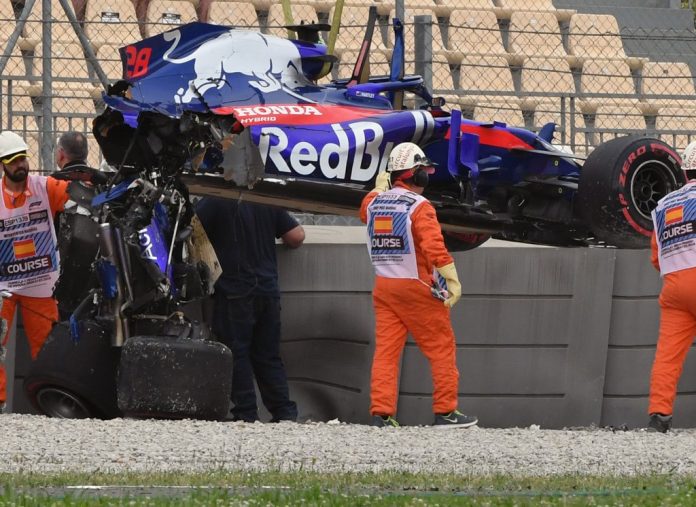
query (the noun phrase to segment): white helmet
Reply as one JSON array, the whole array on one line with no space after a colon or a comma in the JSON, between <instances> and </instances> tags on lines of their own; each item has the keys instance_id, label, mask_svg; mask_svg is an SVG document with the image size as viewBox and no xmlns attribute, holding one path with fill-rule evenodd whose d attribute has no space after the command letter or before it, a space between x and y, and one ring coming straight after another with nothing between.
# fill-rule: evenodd
<instances>
[{"instance_id":1,"label":"white helmet","mask_svg":"<svg viewBox=\"0 0 696 507\"><path fill-rule=\"evenodd\" d=\"M423 166L432 169L425 172L434 173L434 163L430 161L421 148L416 144L409 142L405 142L396 146L391 152L389 156L387 168L387 172L395 172L408 170Z\"/></svg>"},{"instance_id":2,"label":"white helmet","mask_svg":"<svg viewBox=\"0 0 696 507\"><path fill-rule=\"evenodd\" d=\"M0 132L0 160L9 162L10 156L21 152L25 152L28 150L28 146L22 137L11 131Z\"/></svg>"},{"instance_id":3,"label":"white helmet","mask_svg":"<svg viewBox=\"0 0 696 507\"><path fill-rule=\"evenodd\" d=\"M682 156L682 170L687 171L696 171L696 141L692 141L685 149Z\"/></svg>"}]
</instances>

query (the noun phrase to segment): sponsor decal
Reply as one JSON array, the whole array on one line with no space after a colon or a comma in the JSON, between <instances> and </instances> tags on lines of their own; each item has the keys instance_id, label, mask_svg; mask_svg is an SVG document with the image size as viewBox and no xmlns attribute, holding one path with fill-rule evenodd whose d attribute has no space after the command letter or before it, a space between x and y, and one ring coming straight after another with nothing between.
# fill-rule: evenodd
<instances>
[{"instance_id":1,"label":"sponsor decal","mask_svg":"<svg viewBox=\"0 0 696 507\"><path fill-rule=\"evenodd\" d=\"M302 104L268 104L270 105L224 107L214 108L213 113L221 115L232 114L245 126L268 123L275 123L287 125L313 125L335 123L357 120L394 113L394 111L365 108L359 108L348 106L316 104L312 105Z\"/></svg>"},{"instance_id":2,"label":"sponsor decal","mask_svg":"<svg viewBox=\"0 0 696 507\"><path fill-rule=\"evenodd\" d=\"M252 130L252 138L257 145L268 174L292 174L316 178L357 182L367 182L374 178L378 171L385 169L393 146L402 141L411 139L420 142L431 138L435 127L435 121L430 113L423 111L411 111L373 110L342 106L328 106L316 104L311 107L320 111L322 115L289 115L278 119L277 125L259 125Z\"/></svg>"},{"instance_id":3,"label":"sponsor decal","mask_svg":"<svg viewBox=\"0 0 696 507\"><path fill-rule=\"evenodd\" d=\"M683 221L683 216L684 206L677 206L666 209L665 214L665 225L669 225Z\"/></svg>"},{"instance_id":4,"label":"sponsor decal","mask_svg":"<svg viewBox=\"0 0 696 507\"><path fill-rule=\"evenodd\" d=\"M320 116L324 114L317 107L310 105L260 105L262 106L238 107L233 108L236 116L240 120L247 117L252 116L287 115L311 115Z\"/></svg>"},{"instance_id":5,"label":"sponsor decal","mask_svg":"<svg viewBox=\"0 0 696 507\"><path fill-rule=\"evenodd\" d=\"M374 225L373 230L374 234L392 234L393 230L393 216L376 216L374 220Z\"/></svg>"},{"instance_id":6,"label":"sponsor decal","mask_svg":"<svg viewBox=\"0 0 696 507\"><path fill-rule=\"evenodd\" d=\"M332 124L331 127L337 142L326 142L322 143L301 141L292 145L285 131L277 127L262 127L259 147L263 162L270 161L280 173L295 173L305 176L312 175L318 168L324 178L357 181L369 181L387 161L387 157L382 157L381 149L384 133L380 125L374 122L366 121L351 123L347 129L338 124Z\"/></svg>"},{"instance_id":7,"label":"sponsor decal","mask_svg":"<svg viewBox=\"0 0 696 507\"><path fill-rule=\"evenodd\" d=\"M52 267L52 264L50 256L43 256L37 257L28 260L24 260L3 264L0 268L0 274L4 276L12 276L25 274L29 274L33 272L48 269Z\"/></svg>"},{"instance_id":8,"label":"sponsor decal","mask_svg":"<svg viewBox=\"0 0 696 507\"><path fill-rule=\"evenodd\" d=\"M378 250L403 250L404 246L404 241L402 237L398 236L376 236L371 239L371 245L373 249Z\"/></svg>"},{"instance_id":9,"label":"sponsor decal","mask_svg":"<svg viewBox=\"0 0 696 507\"><path fill-rule=\"evenodd\" d=\"M300 54L298 48L290 41L273 37L268 37L257 32L238 30L229 30L203 42L190 53L182 57L174 57L171 53L181 51L179 47L182 37L182 33L191 30L185 27L179 30L172 30L161 34L164 41L172 43L162 56L163 61L179 65L192 63L194 78L188 81L187 85L178 89L174 98L176 104L187 104L202 97L210 90L222 90L231 85L231 74L240 74L246 77L245 83L265 95L282 90L286 93L299 99L304 99L293 91L307 80L300 73ZM136 66L135 62L126 69Z\"/></svg>"},{"instance_id":10,"label":"sponsor decal","mask_svg":"<svg viewBox=\"0 0 696 507\"><path fill-rule=\"evenodd\" d=\"M31 203L30 203L29 207L30 209L38 206L41 206L42 202L40 199L39 201L35 201Z\"/></svg>"},{"instance_id":11,"label":"sponsor decal","mask_svg":"<svg viewBox=\"0 0 696 507\"><path fill-rule=\"evenodd\" d=\"M663 242L672 239L678 238L692 234L693 234L696 229L694 226L694 222L686 222L675 225L666 229L662 232L661 238Z\"/></svg>"},{"instance_id":12,"label":"sponsor decal","mask_svg":"<svg viewBox=\"0 0 696 507\"><path fill-rule=\"evenodd\" d=\"M34 241L32 238L13 242L13 246L14 254L15 258L19 260L34 257L36 254L36 249Z\"/></svg>"},{"instance_id":13,"label":"sponsor decal","mask_svg":"<svg viewBox=\"0 0 696 507\"><path fill-rule=\"evenodd\" d=\"M151 261L157 264L160 270L164 273L167 269L167 264L168 252L165 244L159 229L154 220L149 226L139 231L139 240L142 257Z\"/></svg>"},{"instance_id":14,"label":"sponsor decal","mask_svg":"<svg viewBox=\"0 0 696 507\"><path fill-rule=\"evenodd\" d=\"M139 238L141 249L141 253L143 258L151 260L156 262L158 260L156 255L154 254L153 249L154 245L148 230L144 229L139 232Z\"/></svg>"}]
</instances>

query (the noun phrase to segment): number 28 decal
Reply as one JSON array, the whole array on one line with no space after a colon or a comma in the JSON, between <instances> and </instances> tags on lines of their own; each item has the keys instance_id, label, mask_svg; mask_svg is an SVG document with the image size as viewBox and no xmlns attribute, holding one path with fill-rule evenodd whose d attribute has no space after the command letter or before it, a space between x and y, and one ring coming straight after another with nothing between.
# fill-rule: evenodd
<instances>
[{"instance_id":1,"label":"number 28 decal","mask_svg":"<svg viewBox=\"0 0 696 507\"><path fill-rule=\"evenodd\" d=\"M125 51L127 56L126 69L126 76L129 78L134 78L143 76L147 74L149 69L149 63L152 52L152 48L146 47L139 50L134 46L131 45L126 47Z\"/></svg>"}]
</instances>

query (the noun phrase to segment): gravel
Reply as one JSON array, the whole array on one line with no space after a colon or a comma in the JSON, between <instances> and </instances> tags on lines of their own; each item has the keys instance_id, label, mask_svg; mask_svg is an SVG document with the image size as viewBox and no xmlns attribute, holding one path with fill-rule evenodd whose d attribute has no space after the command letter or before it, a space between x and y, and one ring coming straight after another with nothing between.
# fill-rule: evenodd
<instances>
[{"instance_id":1,"label":"gravel","mask_svg":"<svg viewBox=\"0 0 696 507\"><path fill-rule=\"evenodd\" d=\"M251 471L377 472L382 471L449 473L478 476L496 474L509 474L514 476L583 475L635 475L661 473L696 474L696 430L677 430L667 434L650 433L643 431L613 431L601 429L543 430L536 427L503 429L478 428L437 430L426 427L409 427L382 429L333 421L328 423L276 424L229 422L130 420L62 420L37 416L0 414L0 472L196 472L216 470Z\"/></svg>"}]
</instances>

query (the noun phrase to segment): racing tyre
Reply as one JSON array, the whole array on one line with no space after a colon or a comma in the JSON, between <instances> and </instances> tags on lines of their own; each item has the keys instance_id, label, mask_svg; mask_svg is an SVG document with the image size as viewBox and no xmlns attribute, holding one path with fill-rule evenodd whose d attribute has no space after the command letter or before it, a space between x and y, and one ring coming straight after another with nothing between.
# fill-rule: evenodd
<instances>
[{"instance_id":1,"label":"racing tyre","mask_svg":"<svg viewBox=\"0 0 696 507\"><path fill-rule=\"evenodd\" d=\"M84 398L62 385L53 385L49 379L42 382L34 382L31 387L35 393L33 403L38 408L41 413L50 417L72 419L78 419L91 418L95 417L96 413L94 409Z\"/></svg>"},{"instance_id":2,"label":"racing tyre","mask_svg":"<svg viewBox=\"0 0 696 507\"><path fill-rule=\"evenodd\" d=\"M491 236L487 234L477 233L461 233L447 232L443 231L443 237L447 248L449 252L467 251L478 247L490 239Z\"/></svg>"},{"instance_id":3,"label":"racing tyre","mask_svg":"<svg viewBox=\"0 0 696 507\"><path fill-rule=\"evenodd\" d=\"M24 381L24 390L29 400L36 410L49 417L68 418L111 418L121 416L116 404L116 372L119 356L119 349L111 346L107 333L95 321L87 320L80 323L79 341L73 341L67 322L57 324L53 329L35 361L31 363L29 372Z\"/></svg>"},{"instance_id":4,"label":"racing tyre","mask_svg":"<svg viewBox=\"0 0 696 507\"><path fill-rule=\"evenodd\" d=\"M229 412L232 375L232 353L226 346L218 342L206 340L176 338L165 336L136 336L128 339L123 346L118 375L117 395L119 408L125 415L133 417L184 418L223 420Z\"/></svg>"},{"instance_id":5,"label":"racing tyre","mask_svg":"<svg viewBox=\"0 0 696 507\"><path fill-rule=\"evenodd\" d=\"M670 146L656 139L634 136L613 139L599 146L590 154L581 171L578 193L577 212L598 239L619 248L648 248L652 227L651 211L662 197L686 183L686 177L680 166L680 158Z\"/></svg>"}]
</instances>

